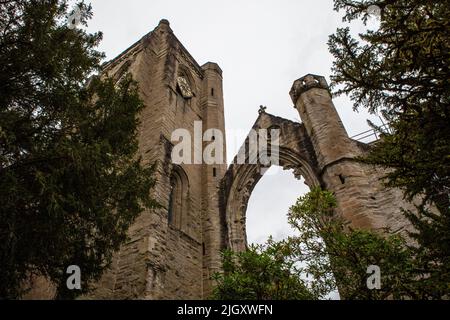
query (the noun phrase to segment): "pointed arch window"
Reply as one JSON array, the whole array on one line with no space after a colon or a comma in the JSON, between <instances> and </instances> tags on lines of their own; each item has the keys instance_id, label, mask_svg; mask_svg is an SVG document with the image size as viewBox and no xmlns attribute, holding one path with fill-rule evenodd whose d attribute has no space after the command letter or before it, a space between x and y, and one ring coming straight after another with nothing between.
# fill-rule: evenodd
<instances>
[{"instance_id":1,"label":"pointed arch window","mask_svg":"<svg viewBox=\"0 0 450 320\"><path fill-rule=\"evenodd\" d=\"M170 181L171 187L171 191L169 200L168 221L171 226L175 228L180 230L184 230L187 223L188 205L189 186L189 182L187 176L185 172L180 166L175 165L174 164Z\"/></svg>"},{"instance_id":2,"label":"pointed arch window","mask_svg":"<svg viewBox=\"0 0 450 320\"><path fill-rule=\"evenodd\" d=\"M131 65L131 61L129 60L128 60L122 64L118 71L113 77L115 83L115 87L118 88L123 81L127 76L129 73L129 69Z\"/></svg>"}]
</instances>

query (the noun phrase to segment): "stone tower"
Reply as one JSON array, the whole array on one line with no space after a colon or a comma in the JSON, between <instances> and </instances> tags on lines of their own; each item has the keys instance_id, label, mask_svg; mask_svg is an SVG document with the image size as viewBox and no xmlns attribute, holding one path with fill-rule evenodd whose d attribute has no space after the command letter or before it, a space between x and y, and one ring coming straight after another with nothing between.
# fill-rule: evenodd
<instances>
[{"instance_id":1,"label":"stone tower","mask_svg":"<svg viewBox=\"0 0 450 320\"><path fill-rule=\"evenodd\" d=\"M143 212L128 232L130 239L114 257L112 268L103 276L91 298L131 299L135 298L158 299L201 299L210 293L210 277L220 266L220 250L223 246L222 234L218 203L218 192L220 181L226 170L226 162L207 164L202 161L202 136L209 129L214 129L205 140L212 141L225 131L222 80L222 71L216 63L209 62L200 66L175 36L167 20L161 20L156 28L103 67L105 72L119 81L124 73L130 72L137 81L145 107L140 116L139 145L140 154L146 163L156 163L156 174L157 184L152 193L163 208L149 212ZM171 158L171 152L177 141L171 141L172 133L177 129L187 130L191 134L192 164L173 164ZM225 142L222 152L225 160Z\"/></svg>"}]
</instances>

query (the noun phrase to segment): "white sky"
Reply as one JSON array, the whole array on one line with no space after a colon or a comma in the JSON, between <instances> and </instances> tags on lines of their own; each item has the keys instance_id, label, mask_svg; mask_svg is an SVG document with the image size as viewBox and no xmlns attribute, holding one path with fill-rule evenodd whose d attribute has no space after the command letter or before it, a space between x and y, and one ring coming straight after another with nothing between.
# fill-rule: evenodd
<instances>
[{"instance_id":1,"label":"white sky","mask_svg":"<svg viewBox=\"0 0 450 320\"><path fill-rule=\"evenodd\" d=\"M233 158L245 137L231 137L232 132L248 132L257 118L259 105L267 106L267 112L299 122L299 116L289 96L289 91L294 80L308 73L312 73L325 76L328 82L333 58L327 48L328 36L342 25L340 13L333 11L333 0L238 0L197 0L186 1L148 0L91 0L94 16L89 25L88 31L102 31L105 37L99 49L105 52L108 60L113 58L154 28L162 18L168 19L175 34L201 66L208 61L217 62L223 70L226 127L228 144L228 160ZM263 242L271 234L278 240L292 233L287 223L286 213L300 194L307 192L307 187L289 172L271 169L270 174L263 177L252 194L247 212L248 242ZM352 110L352 104L345 96L334 100L335 105L350 136L369 129L366 120L369 116L365 112L357 113Z\"/></svg>"}]
</instances>

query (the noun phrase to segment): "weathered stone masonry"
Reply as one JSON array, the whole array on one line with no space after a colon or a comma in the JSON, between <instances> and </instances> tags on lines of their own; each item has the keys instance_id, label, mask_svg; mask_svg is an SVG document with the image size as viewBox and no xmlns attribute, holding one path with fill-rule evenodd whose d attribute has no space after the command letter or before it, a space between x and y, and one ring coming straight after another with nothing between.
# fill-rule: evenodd
<instances>
[{"instance_id":1,"label":"weathered stone masonry","mask_svg":"<svg viewBox=\"0 0 450 320\"><path fill-rule=\"evenodd\" d=\"M87 298L102 299L203 299L210 295L212 286L211 275L220 269L220 251L225 248L244 250L247 244L245 215L249 198L264 169L261 164L231 164L228 169L226 164L190 164L174 165L171 160L172 147L171 134L175 129L186 128L194 138L194 121L202 121L202 132L214 127L225 134L224 106L222 84L222 71L217 64L209 62L200 66L178 40L166 20L162 20L156 28L116 58L104 65L104 71L118 81L128 71L138 83L145 108L140 115L139 152L146 163L156 163L157 184L151 194L162 205L161 209L143 212L128 231L129 239L114 256L112 265ZM349 138L335 108L325 78L314 75L308 75L295 81L289 94L303 122L297 123L261 111L252 129L280 129L280 165L285 169L294 169L295 177L303 176L310 187L321 186L335 193L338 204L337 213L346 218L353 227L381 230L387 226L393 232L401 232L406 226L399 209L406 206L399 190L384 189L380 181L382 170L359 163L354 158L367 152L369 146Z\"/></svg>"}]
</instances>

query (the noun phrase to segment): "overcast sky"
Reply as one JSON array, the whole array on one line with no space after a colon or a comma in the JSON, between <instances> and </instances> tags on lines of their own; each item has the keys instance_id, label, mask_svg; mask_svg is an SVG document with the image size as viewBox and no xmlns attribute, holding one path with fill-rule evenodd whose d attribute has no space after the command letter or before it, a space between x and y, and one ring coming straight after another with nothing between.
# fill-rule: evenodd
<instances>
[{"instance_id":1,"label":"overcast sky","mask_svg":"<svg viewBox=\"0 0 450 320\"><path fill-rule=\"evenodd\" d=\"M309 73L324 75L328 82L333 59L328 51L327 42L329 35L342 25L341 14L333 11L333 0L243 0L239 1L199 0L184 1L150 0L91 0L94 16L89 25L89 31L102 31L105 37L99 49L105 53L109 61L154 28L162 18L168 19L175 34L200 65L210 61L218 63L223 70L225 110L228 150L227 158L231 161L244 139L242 132L248 132L257 118L259 105L267 105L267 112L299 122L299 116L289 96L289 91L294 80ZM297 197L308 190L303 182L296 180L291 172L271 169L260 181L252 194L247 212L248 242L264 242L270 234L280 240L292 232L287 224L286 213ZM352 110L352 103L345 97L333 99L337 109L350 136L369 129L365 119L374 118L363 112L357 113ZM241 132L237 139L234 132Z\"/></svg>"}]
</instances>

